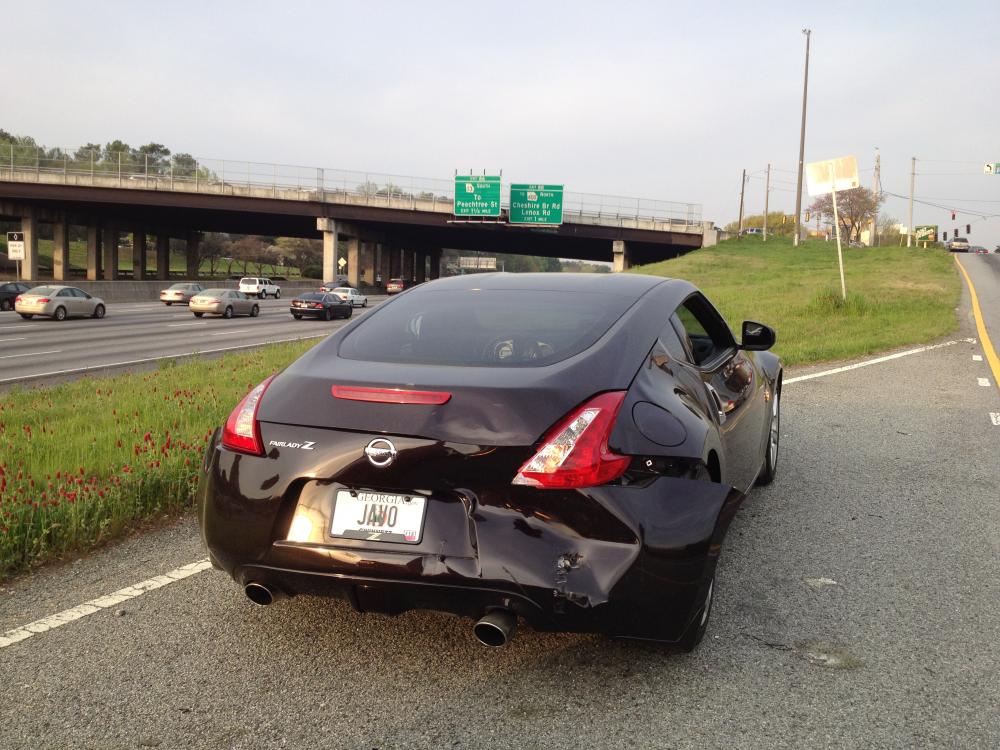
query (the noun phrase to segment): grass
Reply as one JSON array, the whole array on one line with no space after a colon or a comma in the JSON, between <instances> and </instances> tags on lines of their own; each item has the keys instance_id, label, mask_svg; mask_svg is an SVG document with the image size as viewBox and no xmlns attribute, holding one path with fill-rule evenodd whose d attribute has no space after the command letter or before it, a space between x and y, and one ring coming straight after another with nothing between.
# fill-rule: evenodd
<instances>
[{"instance_id":1,"label":"grass","mask_svg":"<svg viewBox=\"0 0 1000 750\"><path fill-rule=\"evenodd\" d=\"M900 346L933 340L956 331L960 284L950 253L940 248L843 248L848 299L842 301L835 243L810 239L795 249L788 238L770 238L766 244L754 236L732 240L667 261L634 268L633 272L687 279L703 290L737 332L741 321L749 318L775 327L779 338L775 350L788 366L862 356Z\"/></svg>"},{"instance_id":2,"label":"grass","mask_svg":"<svg viewBox=\"0 0 1000 750\"><path fill-rule=\"evenodd\" d=\"M168 359L158 370L78 380L48 388L14 389L0 396L0 579L35 562L98 545L143 520L178 512L190 506L205 442L247 391L267 376L289 364L316 341L282 344L216 359L178 363Z\"/></svg>"}]
</instances>

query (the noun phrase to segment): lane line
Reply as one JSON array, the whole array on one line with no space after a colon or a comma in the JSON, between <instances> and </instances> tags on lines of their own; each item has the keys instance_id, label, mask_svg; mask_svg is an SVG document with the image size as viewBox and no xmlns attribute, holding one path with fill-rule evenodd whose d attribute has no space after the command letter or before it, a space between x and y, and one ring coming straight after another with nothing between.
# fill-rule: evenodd
<instances>
[{"instance_id":1,"label":"lane line","mask_svg":"<svg viewBox=\"0 0 1000 750\"><path fill-rule=\"evenodd\" d=\"M287 343L318 338L323 338L333 333L329 331L324 333L291 338L268 340L247 344L174 354L124 361L79 367L41 373L28 374L16 377L0 379L0 383L17 382L53 376L78 373L152 362L167 359L179 359L209 354L253 348L280 343Z\"/></svg>"},{"instance_id":2,"label":"lane line","mask_svg":"<svg viewBox=\"0 0 1000 750\"><path fill-rule=\"evenodd\" d=\"M51 350L45 351L24 353L18 354L4 355L0 356L0 359L34 356L57 353L61 353L62 350Z\"/></svg>"},{"instance_id":3,"label":"lane line","mask_svg":"<svg viewBox=\"0 0 1000 750\"><path fill-rule=\"evenodd\" d=\"M0 326L0 330L15 329L20 329L24 330L25 328L26 322L20 324L7 326Z\"/></svg>"},{"instance_id":4,"label":"lane line","mask_svg":"<svg viewBox=\"0 0 1000 750\"><path fill-rule=\"evenodd\" d=\"M983 360L983 356L981 355L976 354L972 355L972 360L978 362L984 361Z\"/></svg>"},{"instance_id":5,"label":"lane line","mask_svg":"<svg viewBox=\"0 0 1000 750\"><path fill-rule=\"evenodd\" d=\"M91 615L104 609L115 607L124 602L141 596L150 591L167 586L197 574L212 567L210 561L207 558L179 567L164 574L138 583L27 624L7 631L0 635L0 649L4 648Z\"/></svg>"},{"instance_id":6,"label":"lane line","mask_svg":"<svg viewBox=\"0 0 1000 750\"><path fill-rule=\"evenodd\" d=\"M1000 389L1000 358L995 351L984 322L976 290L970 277L956 254L954 259L967 285L970 294L972 307L975 321L981 344L985 355L994 376L994 380Z\"/></svg>"},{"instance_id":7,"label":"lane line","mask_svg":"<svg viewBox=\"0 0 1000 750\"><path fill-rule=\"evenodd\" d=\"M202 326L207 325L207 321L197 321L199 322L179 323L171 324L167 324L167 327L177 327L198 326Z\"/></svg>"},{"instance_id":8,"label":"lane line","mask_svg":"<svg viewBox=\"0 0 1000 750\"><path fill-rule=\"evenodd\" d=\"M977 380L979 386L985 387L989 387L990 385L989 379L984 377L978 377Z\"/></svg>"},{"instance_id":9,"label":"lane line","mask_svg":"<svg viewBox=\"0 0 1000 750\"><path fill-rule=\"evenodd\" d=\"M16 337L14 338L4 338L0 339L0 342L7 342L23 340L27 337Z\"/></svg>"},{"instance_id":10,"label":"lane line","mask_svg":"<svg viewBox=\"0 0 1000 750\"><path fill-rule=\"evenodd\" d=\"M250 332L250 329L236 329L238 330L224 331L207 334L210 336L231 335L234 334L245 333Z\"/></svg>"},{"instance_id":11,"label":"lane line","mask_svg":"<svg viewBox=\"0 0 1000 750\"><path fill-rule=\"evenodd\" d=\"M783 381L784 385L845 372L885 362L912 355L961 343L976 343L974 338L966 338L921 347L875 358L860 362L827 370L790 378Z\"/></svg>"},{"instance_id":12,"label":"lane line","mask_svg":"<svg viewBox=\"0 0 1000 750\"><path fill-rule=\"evenodd\" d=\"M1000 412L990 412L991 423L995 426L1000 426Z\"/></svg>"}]
</instances>

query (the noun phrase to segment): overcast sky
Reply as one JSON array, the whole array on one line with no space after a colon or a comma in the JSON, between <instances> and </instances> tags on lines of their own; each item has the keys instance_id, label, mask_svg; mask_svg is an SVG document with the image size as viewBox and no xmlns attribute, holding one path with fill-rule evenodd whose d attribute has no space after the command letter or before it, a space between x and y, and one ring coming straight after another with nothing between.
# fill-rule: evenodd
<instances>
[{"instance_id":1,"label":"overcast sky","mask_svg":"<svg viewBox=\"0 0 1000 750\"><path fill-rule=\"evenodd\" d=\"M868 185L876 146L881 151L883 189L905 196L909 188L910 156L918 157L916 198L948 207L915 206L914 224L938 224L943 230L973 222L971 241L991 247L1000 242L1000 178L983 175L983 161L1000 161L1000 1L948 2L819 3L615 2L274 2L66 3L36 1L5 6L2 54L3 103L0 127L53 146L121 138L133 145L154 141L200 156L449 178L455 169L503 169L505 181L564 183L569 190L638 196L703 204L704 216L722 225L737 215L741 169L754 174L747 191L748 213L763 210L763 169L769 161L776 167L772 210L793 210L804 53L803 26L813 30L805 161L855 154ZM890 198L886 210L905 223L906 201ZM953 223L947 208L961 212Z\"/></svg>"}]
</instances>

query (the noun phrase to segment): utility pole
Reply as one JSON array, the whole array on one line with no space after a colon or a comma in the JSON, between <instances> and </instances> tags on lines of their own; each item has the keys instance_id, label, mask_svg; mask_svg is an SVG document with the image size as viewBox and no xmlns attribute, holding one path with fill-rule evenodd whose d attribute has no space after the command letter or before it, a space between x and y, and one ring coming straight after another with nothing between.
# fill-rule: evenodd
<instances>
[{"instance_id":1,"label":"utility pole","mask_svg":"<svg viewBox=\"0 0 1000 750\"><path fill-rule=\"evenodd\" d=\"M803 171L804 167L804 141L805 137L809 58L811 29L803 29L802 33L806 36L806 48L802 111L801 118L800 143L798 165L795 218L793 241L793 246L798 246L800 242L801 204Z\"/></svg>"},{"instance_id":2,"label":"utility pole","mask_svg":"<svg viewBox=\"0 0 1000 750\"><path fill-rule=\"evenodd\" d=\"M746 180L746 170L743 168L741 181L740 204L739 211L738 234L741 238L743 232L744 204L744 195Z\"/></svg>"},{"instance_id":3,"label":"utility pole","mask_svg":"<svg viewBox=\"0 0 1000 750\"><path fill-rule=\"evenodd\" d=\"M875 204L871 226L870 239L871 246L878 246L878 209L881 192L880 173L880 154L876 146L875 162L873 176L872 193Z\"/></svg>"},{"instance_id":4,"label":"utility pole","mask_svg":"<svg viewBox=\"0 0 1000 750\"><path fill-rule=\"evenodd\" d=\"M916 158L912 156L911 163L911 174L908 215L907 238L907 247L912 247L913 229L913 205L915 181L915 170Z\"/></svg>"},{"instance_id":5,"label":"utility pole","mask_svg":"<svg viewBox=\"0 0 1000 750\"><path fill-rule=\"evenodd\" d=\"M767 242L768 226L768 218L769 190L771 167L770 163L768 163L767 168L764 209L763 226L763 241Z\"/></svg>"}]
</instances>

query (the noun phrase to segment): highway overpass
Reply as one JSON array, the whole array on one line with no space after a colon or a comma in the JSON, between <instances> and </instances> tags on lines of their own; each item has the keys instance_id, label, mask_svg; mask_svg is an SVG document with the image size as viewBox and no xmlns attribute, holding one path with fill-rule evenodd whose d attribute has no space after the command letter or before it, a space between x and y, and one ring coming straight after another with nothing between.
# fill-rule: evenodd
<instances>
[{"instance_id":1,"label":"highway overpass","mask_svg":"<svg viewBox=\"0 0 1000 750\"><path fill-rule=\"evenodd\" d=\"M564 222L559 227L533 227L506 223L506 195L500 219L460 219L453 215L452 181L245 162L192 160L179 168L172 162L153 166L72 159L65 151L61 160L37 157L34 164L12 153L6 166L0 151L0 218L20 222L27 246L22 277L39 280L37 243L39 223L51 223L55 244L51 275L56 281L69 278L69 226L87 227L87 279L120 279L119 239L122 233L132 233L132 278L168 278L169 238L186 239L187 277L198 276L200 233L208 231L324 239L324 278L334 277L338 257L344 256L351 283L372 285L399 276L420 281L438 276L442 248L615 262L616 270L674 256L716 241L712 222L701 221L701 205L567 192L564 201ZM147 244L152 236L156 249L155 274L147 266Z\"/></svg>"}]
</instances>

